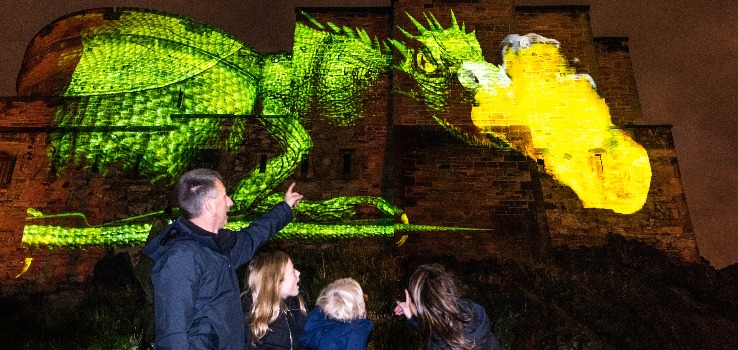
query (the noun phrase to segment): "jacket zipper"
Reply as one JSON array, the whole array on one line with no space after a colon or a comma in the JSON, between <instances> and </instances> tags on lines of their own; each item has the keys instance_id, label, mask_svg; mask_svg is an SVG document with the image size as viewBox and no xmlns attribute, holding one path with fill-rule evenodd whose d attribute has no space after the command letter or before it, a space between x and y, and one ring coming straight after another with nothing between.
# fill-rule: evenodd
<instances>
[{"instance_id":1,"label":"jacket zipper","mask_svg":"<svg viewBox=\"0 0 738 350\"><path fill-rule=\"evenodd\" d=\"M288 314L289 313L285 312L285 318L287 322L289 336L290 342L290 350L293 350L293 339L291 331L291 327L290 327Z\"/></svg>"}]
</instances>

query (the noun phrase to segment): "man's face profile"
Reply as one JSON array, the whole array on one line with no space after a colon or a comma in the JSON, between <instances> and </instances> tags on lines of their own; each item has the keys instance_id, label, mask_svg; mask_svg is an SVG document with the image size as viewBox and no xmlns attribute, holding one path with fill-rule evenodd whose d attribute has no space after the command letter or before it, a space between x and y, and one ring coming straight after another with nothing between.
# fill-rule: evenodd
<instances>
[{"instance_id":1,"label":"man's face profile","mask_svg":"<svg viewBox=\"0 0 738 350\"><path fill-rule=\"evenodd\" d=\"M233 202L227 194L224 186L220 180L215 180L215 188L211 194L207 199L211 211L214 217L214 222L218 223L218 228L223 228L227 223L227 213L229 209L233 204Z\"/></svg>"}]
</instances>

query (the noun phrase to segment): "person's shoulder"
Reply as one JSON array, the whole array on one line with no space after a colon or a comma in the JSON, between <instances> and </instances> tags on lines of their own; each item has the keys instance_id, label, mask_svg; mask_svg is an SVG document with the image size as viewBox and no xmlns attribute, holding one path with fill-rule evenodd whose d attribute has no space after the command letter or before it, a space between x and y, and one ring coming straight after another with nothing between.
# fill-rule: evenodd
<instances>
[{"instance_id":1,"label":"person's shoulder","mask_svg":"<svg viewBox=\"0 0 738 350\"><path fill-rule=\"evenodd\" d=\"M370 331L373 327L374 323L372 320L364 318L365 319L358 319L352 322L355 323L356 327L360 329L364 329Z\"/></svg>"},{"instance_id":2,"label":"person's shoulder","mask_svg":"<svg viewBox=\"0 0 738 350\"><path fill-rule=\"evenodd\" d=\"M189 231L179 231L174 233L172 238L162 237L168 241L160 243L156 250L157 257L155 261L177 260L184 264L188 261L195 262L202 261L210 259L207 252L207 245L199 240Z\"/></svg>"},{"instance_id":3,"label":"person's shoulder","mask_svg":"<svg viewBox=\"0 0 738 350\"><path fill-rule=\"evenodd\" d=\"M199 254L203 245L202 243L195 239L191 239L187 237L179 237L171 241L168 246L168 252L171 254Z\"/></svg>"},{"instance_id":4,"label":"person's shoulder","mask_svg":"<svg viewBox=\"0 0 738 350\"><path fill-rule=\"evenodd\" d=\"M308 313L306 320L306 329L311 328L321 328L323 333L327 333L340 332L345 329L352 329L354 326L349 322L343 322L337 321L331 318L322 311L319 306L317 306Z\"/></svg>"},{"instance_id":5,"label":"person's shoulder","mask_svg":"<svg viewBox=\"0 0 738 350\"><path fill-rule=\"evenodd\" d=\"M468 299L462 299L460 302L462 309L465 309L468 314L472 317L467 325L469 331L476 332L478 327L484 327L485 324L489 324L489 319L483 306L472 301Z\"/></svg>"},{"instance_id":6,"label":"person's shoulder","mask_svg":"<svg viewBox=\"0 0 738 350\"><path fill-rule=\"evenodd\" d=\"M463 298L465 299L461 299L460 304L462 304L462 307L469 309L471 312L475 313L475 314L480 312L485 313L485 308L481 305L469 299Z\"/></svg>"},{"instance_id":7,"label":"person's shoulder","mask_svg":"<svg viewBox=\"0 0 738 350\"><path fill-rule=\"evenodd\" d=\"M490 321L485 309L483 306L473 301L464 298L461 303L465 303L470 310L472 317L471 321L464 329L464 333L472 339L475 339L483 344L484 349L497 350L501 348L498 340L492 331Z\"/></svg>"},{"instance_id":8,"label":"person's shoulder","mask_svg":"<svg viewBox=\"0 0 738 350\"><path fill-rule=\"evenodd\" d=\"M180 267L177 269L183 269L188 270L196 268L199 266L204 259L203 255L203 250L194 240L176 240L161 249L161 252L157 260L157 263L170 265L170 267Z\"/></svg>"},{"instance_id":9,"label":"person's shoulder","mask_svg":"<svg viewBox=\"0 0 738 350\"><path fill-rule=\"evenodd\" d=\"M326 318L326 316L320 308L320 307L317 306L311 310L308 314L308 318L312 320L321 320Z\"/></svg>"}]
</instances>

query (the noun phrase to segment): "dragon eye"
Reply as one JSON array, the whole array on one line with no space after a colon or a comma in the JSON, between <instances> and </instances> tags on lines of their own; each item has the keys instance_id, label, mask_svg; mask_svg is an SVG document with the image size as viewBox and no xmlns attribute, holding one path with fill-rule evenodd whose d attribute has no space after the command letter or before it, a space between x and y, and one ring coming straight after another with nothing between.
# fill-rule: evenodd
<instances>
[{"instance_id":1,"label":"dragon eye","mask_svg":"<svg viewBox=\"0 0 738 350\"><path fill-rule=\"evenodd\" d=\"M426 73L432 73L437 70L438 67L434 61L428 58L425 53L421 51L417 53L416 58L416 63L420 70Z\"/></svg>"}]
</instances>

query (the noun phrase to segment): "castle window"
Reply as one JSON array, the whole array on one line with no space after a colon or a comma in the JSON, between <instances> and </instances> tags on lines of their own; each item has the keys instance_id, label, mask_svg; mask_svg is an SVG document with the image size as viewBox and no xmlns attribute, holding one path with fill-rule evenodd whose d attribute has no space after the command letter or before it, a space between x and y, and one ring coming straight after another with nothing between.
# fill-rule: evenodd
<instances>
[{"instance_id":1,"label":"castle window","mask_svg":"<svg viewBox=\"0 0 738 350\"><path fill-rule=\"evenodd\" d=\"M537 166L537 170L540 172L544 172L545 170L545 162L543 158L538 158L536 161Z\"/></svg>"},{"instance_id":2,"label":"castle window","mask_svg":"<svg viewBox=\"0 0 738 350\"><path fill-rule=\"evenodd\" d=\"M99 155L100 154L96 155L93 163L90 169L93 174L98 174L100 171L101 156Z\"/></svg>"},{"instance_id":3,"label":"castle window","mask_svg":"<svg viewBox=\"0 0 738 350\"><path fill-rule=\"evenodd\" d=\"M598 174L602 174L603 172L602 154L598 153L595 153L593 157L593 163L594 169Z\"/></svg>"},{"instance_id":4,"label":"castle window","mask_svg":"<svg viewBox=\"0 0 738 350\"><path fill-rule=\"evenodd\" d=\"M182 87L180 87L177 100L176 106L177 108L181 108L182 106L183 96L183 92L181 88Z\"/></svg>"},{"instance_id":5,"label":"castle window","mask_svg":"<svg viewBox=\"0 0 738 350\"><path fill-rule=\"evenodd\" d=\"M264 173L266 172L267 162L267 155L264 153L263 152L260 156L259 169L259 173Z\"/></svg>"},{"instance_id":6,"label":"castle window","mask_svg":"<svg viewBox=\"0 0 738 350\"><path fill-rule=\"evenodd\" d=\"M604 149L599 148L597 149L593 149L589 150L590 154L589 160L591 168L596 174L600 175L604 175L604 166L603 159L606 152Z\"/></svg>"},{"instance_id":7,"label":"castle window","mask_svg":"<svg viewBox=\"0 0 738 350\"><path fill-rule=\"evenodd\" d=\"M194 168L202 168L214 170L219 166L220 160L220 154L218 149L199 149L194 160Z\"/></svg>"},{"instance_id":8,"label":"castle window","mask_svg":"<svg viewBox=\"0 0 738 350\"><path fill-rule=\"evenodd\" d=\"M7 186L11 181L14 168L16 160L16 157L4 152L0 152L0 186Z\"/></svg>"},{"instance_id":9,"label":"castle window","mask_svg":"<svg viewBox=\"0 0 738 350\"><path fill-rule=\"evenodd\" d=\"M352 162L353 160L353 155L356 150L350 149L341 149L340 152L341 162L340 160L341 168L341 179L349 179L353 177L353 173L354 171Z\"/></svg>"},{"instance_id":10,"label":"castle window","mask_svg":"<svg viewBox=\"0 0 738 350\"><path fill-rule=\"evenodd\" d=\"M309 156L307 155L303 155L301 161L300 167L300 171L301 175L306 176L308 175L309 169Z\"/></svg>"}]
</instances>

